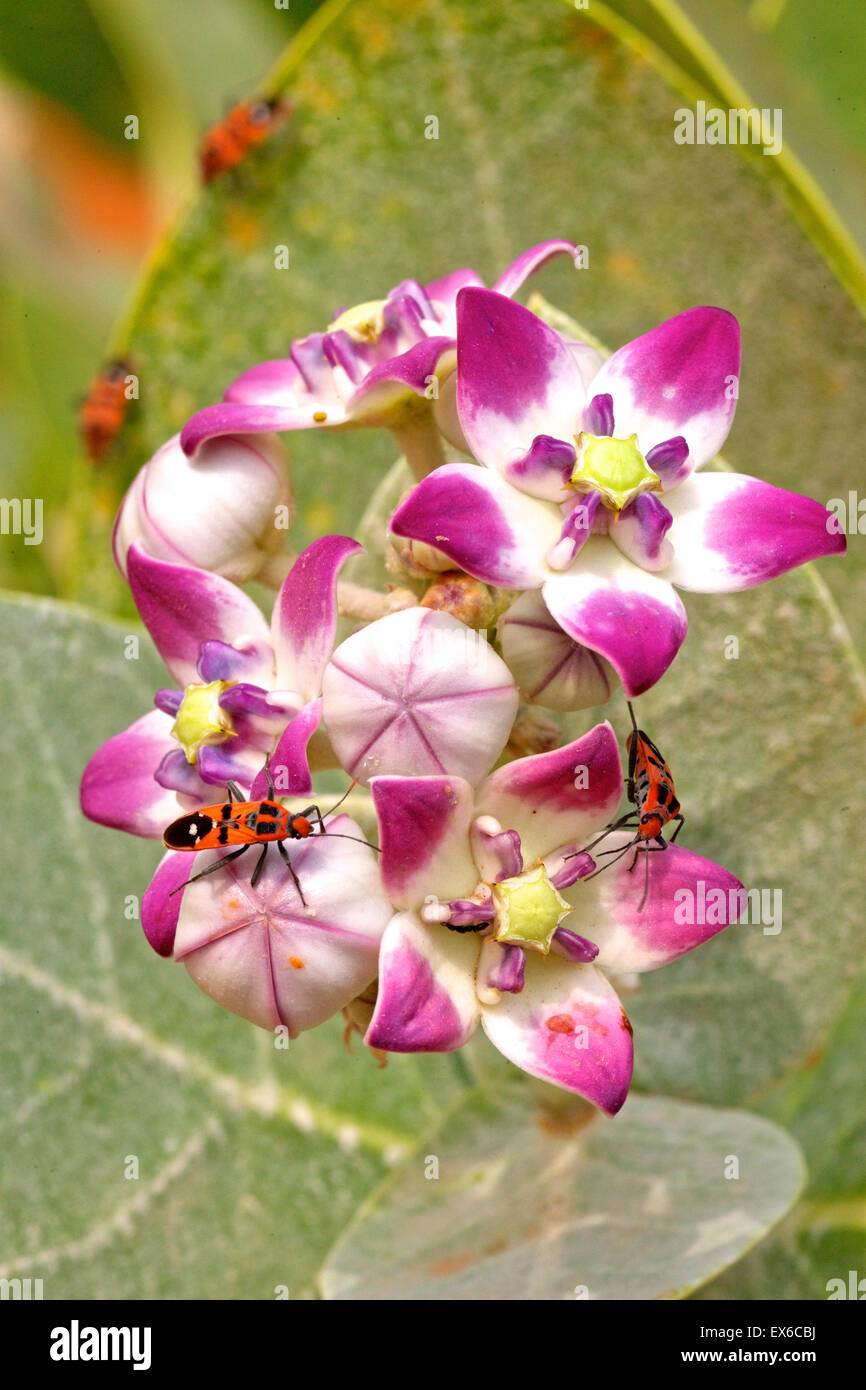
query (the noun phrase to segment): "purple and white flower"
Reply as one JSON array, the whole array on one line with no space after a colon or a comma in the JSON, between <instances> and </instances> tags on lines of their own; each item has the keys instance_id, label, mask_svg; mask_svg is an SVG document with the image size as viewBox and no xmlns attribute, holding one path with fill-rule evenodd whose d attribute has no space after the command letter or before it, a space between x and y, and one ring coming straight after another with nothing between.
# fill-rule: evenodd
<instances>
[{"instance_id":1,"label":"purple and white flower","mask_svg":"<svg viewBox=\"0 0 866 1390\"><path fill-rule=\"evenodd\" d=\"M377 1003L364 1041L387 1052L452 1051L464 1045L480 1022L497 1049L528 1073L583 1096L609 1114L616 1114L627 1096L632 1074L632 1031L617 994L603 971L640 972L658 968L697 946L728 924L723 911L715 924L680 925L676 893L702 884L722 889L726 898L740 883L724 869L675 843L648 857L648 894L642 905L643 875L629 872L630 854L587 882L595 864L581 849L614 815L622 795L622 771L615 735L606 723L566 747L517 760L497 769L475 789L461 776L375 777L370 784L380 824L382 881L395 910L382 939ZM610 847L629 841L629 833L611 832Z\"/></svg>"},{"instance_id":2,"label":"purple and white flower","mask_svg":"<svg viewBox=\"0 0 866 1390\"><path fill-rule=\"evenodd\" d=\"M325 670L322 684L324 721L331 746L344 769L364 783L381 774L419 775L449 772L477 783L491 768L505 746L520 703L515 682L505 663L488 644L485 636L447 614L424 608L413 608L381 618L351 636L337 648Z\"/></svg>"},{"instance_id":3,"label":"purple and white flower","mask_svg":"<svg viewBox=\"0 0 866 1390\"><path fill-rule=\"evenodd\" d=\"M379 942L392 911L381 885L375 853L363 840L363 831L345 814L326 819L326 834L288 842L286 847L306 899L304 905L283 862L271 849L255 887L250 883L259 850L252 846L246 855L177 893L190 877L226 854L219 850L197 854L168 851L142 900L142 925L148 941L157 953L183 963L193 981L222 1007L265 1029L285 1028L290 1038L314 1027L351 1003L376 977Z\"/></svg>"},{"instance_id":4,"label":"purple and white flower","mask_svg":"<svg viewBox=\"0 0 866 1390\"><path fill-rule=\"evenodd\" d=\"M844 551L845 538L828 530L825 506L741 473L695 473L720 450L734 417L740 361L740 331L732 314L709 306L685 311L620 349L602 365L587 387L571 346L532 313L500 294L472 286L458 295L457 405L462 432L479 464L445 464L420 482L392 517L392 532L400 537L433 545L464 571L487 583L509 589L540 592L545 609L569 638L610 665L630 697L649 689L670 665L685 637L688 617L676 589L718 593L751 587L821 555ZM574 708L593 703L607 672L588 663L557 691L549 627L541 620L537 642L537 669L550 675L536 697L544 703ZM522 599L503 625L503 646L520 646L521 686L531 684L533 639L527 634L540 609Z\"/></svg>"},{"instance_id":5,"label":"purple and white flower","mask_svg":"<svg viewBox=\"0 0 866 1390\"><path fill-rule=\"evenodd\" d=\"M206 443L193 459L187 458L176 435L161 447L136 476L119 508L113 535L114 556L119 569L126 576L126 557L132 544L153 558L208 570L240 583L257 576L282 544L292 516L289 458L283 444L274 436L261 435L256 437L225 436Z\"/></svg>"},{"instance_id":6,"label":"purple and white flower","mask_svg":"<svg viewBox=\"0 0 866 1390\"><path fill-rule=\"evenodd\" d=\"M292 341L288 358L261 363L242 374L227 390L223 401L195 414L180 434L183 448L191 455L214 436L312 428L347 429L362 426L388 426L410 461L417 461L419 476L425 471L423 460L431 460L429 467L442 460L439 429L459 448L466 447L455 418L453 373L455 364L456 302L460 289L484 284L472 269L461 269L423 286L413 279L401 281L383 300L368 302L340 312L325 332ZM575 255L576 248L566 241L549 241L528 249L501 275L494 289L509 296L555 255Z\"/></svg>"},{"instance_id":7,"label":"purple and white flower","mask_svg":"<svg viewBox=\"0 0 866 1390\"><path fill-rule=\"evenodd\" d=\"M154 709L100 747L87 764L81 783L82 812L95 822L147 837L160 837L167 824L182 812L212 801L214 788L224 788L228 780L264 796L265 782L259 771L278 738L278 790L305 795L312 787L306 746L320 724L322 675L333 648L337 621L336 582L342 562L362 548L352 539L331 535L314 542L298 558L276 597L270 627L256 604L231 582L207 572L158 560L131 545L127 558L129 582L138 611L179 688L158 691Z\"/></svg>"}]
</instances>

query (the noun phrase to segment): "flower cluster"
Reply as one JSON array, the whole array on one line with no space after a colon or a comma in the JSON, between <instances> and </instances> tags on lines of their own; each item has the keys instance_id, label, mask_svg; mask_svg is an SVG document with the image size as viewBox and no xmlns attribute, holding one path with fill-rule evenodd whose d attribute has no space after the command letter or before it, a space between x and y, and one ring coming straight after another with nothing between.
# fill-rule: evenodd
<instances>
[{"instance_id":1,"label":"flower cluster","mask_svg":"<svg viewBox=\"0 0 866 1390\"><path fill-rule=\"evenodd\" d=\"M142 902L143 932L156 953L183 963L194 983L230 1012L293 1037L341 1011L377 1053L456 1051L481 1024L492 1044L524 1071L578 1094L612 1116L624 1103L632 1077L633 1034L617 991L721 931L730 915L683 925L679 895L714 889L729 904L742 887L729 872L661 834L679 809L661 763L642 780L631 741L627 794L635 810L626 828L616 820L625 781L616 735L607 721L565 744L547 711L584 709L622 689L629 699L656 684L685 640L688 619L678 590L727 591L749 587L845 545L820 504L741 474L700 470L714 459L732 424L740 374L739 326L723 309L690 308L603 359L593 346L561 336L512 297L531 273L576 248L557 240L529 249L488 289L471 269L425 284L406 279L382 300L339 311L325 331L292 341L286 358L252 367L147 462L123 502L115 529L115 557L174 685L154 693L154 708L95 752L82 775L81 808L94 821L169 844ZM389 521L390 565L405 587L361 588L341 572L361 547L349 537L322 536L297 557L283 548L293 508L289 461L278 432L357 427L390 429L416 478ZM345 807L323 812L310 802L314 771L339 768L352 780ZM254 576L278 588L270 621L239 585Z\"/></svg>"}]
</instances>

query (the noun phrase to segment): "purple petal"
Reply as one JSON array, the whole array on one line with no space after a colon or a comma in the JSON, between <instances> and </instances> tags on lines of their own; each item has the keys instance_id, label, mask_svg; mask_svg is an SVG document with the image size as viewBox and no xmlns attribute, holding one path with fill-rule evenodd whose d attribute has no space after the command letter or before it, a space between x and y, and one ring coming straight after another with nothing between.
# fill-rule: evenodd
<instances>
[{"instance_id":1,"label":"purple petal","mask_svg":"<svg viewBox=\"0 0 866 1390\"><path fill-rule=\"evenodd\" d=\"M214 638L236 646L250 657L246 679L270 687L273 678L265 653L269 651L268 629L260 610L243 592L229 581L203 571L150 558L133 545L127 557L129 582L137 609L174 678L184 686L198 681L197 664L201 642Z\"/></svg>"},{"instance_id":2,"label":"purple petal","mask_svg":"<svg viewBox=\"0 0 866 1390\"><path fill-rule=\"evenodd\" d=\"M531 277L552 259L560 255L567 255L573 260L577 253L577 247L565 240L548 240L526 250L511 263L495 283L493 287L494 291L506 296L512 296Z\"/></svg>"},{"instance_id":3,"label":"purple petal","mask_svg":"<svg viewBox=\"0 0 866 1390\"><path fill-rule=\"evenodd\" d=\"M599 946L587 938L567 928L560 927L555 930L553 941L553 949L564 958L578 964L590 964L599 956Z\"/></svg>"},{"instance_id":4,"label":"purple petal","mask_svg":"<svg viewBox=\"0 0 866 1390\"><path fill-rule=\"evenodd\" d=\"M179 804L175 794L159 786L154 779L154 774L166 753L176 750L176 742L170 737L171 717L155 709L102 745L88 762L82 778L80 796L82 813L92 821L148 838L161 838L165 826L179 814Z\"/></svg>"},{"instance_id":5,"label":"purple petal","mask_svg":"<svg viewBox=\"0 0 866 1390\"><path fill-rule=\"evenodd\" d=\"M622 769L615 735L609 723L598 724L581 738L560 749L516 760L494 771L477 790L476 813L491 815L503 826L518 830L526 866L564 845L585 840L606 823L616 811L622 795Z\"/></svg>"},{"instance_id":6,"label":"purple petal","mask_svg":"<svg viewBox=\"0 0 866 1390\"><path fill-rule=\"evenodd\" d=\"M368 1045L392 1052L450 1052L464 1045L476 1027L479 1010L473 979L478 957L478 943L471 937L453 933L440 926L425 927L410 913L401 913L391 920L383 937L379 959L379 986L374 1013L364 1040Z\"/></svg>"},{"instance_id":7,"label":"purple petal","mask_svg":"<svg viewBox=\"0 0 866 1390\"><path fill-rule=\"evenodd\" d=\"M530 591L516 601L499 620L498 633L503 658L517 681L525 700L559 710L576 710L600 704L607 700L618 682L616 674L608 663L593 651L574 642L552 617L539 593Z\"/></svg>"},{"instance_id":8,"label":"purple petal","mask_svg":"<svg viewBox=\"0 0 866 1390\"><path fill-rule=\"evenodd\" d=\"M820 503L742 474L710 473L693 476L666 500L675 521L671 534L675 558L665 571L665 578L683 588L698 592L736 591L770 580L805 562L846 550L846 537L833 531L833 515Z\"/></svg>"},{"instance_id":9,"label":"purple petal","mask_svg":"<svg viewBox=\"0 0 866 1390\"><path fill-rule=\"evenodd\" d=\"M442 336L429 338L415 345L405 352L371 369L348 402L347 409L351 420L368 424L387 424L393 411L413 395L424 398L431 379L437 372L441 358L454 348L454 339Z\"/></svg>"},{"instance_id":10,"label":"purple petal","mask_svg":"<svg viewBox=\"0 0 866 1390\"><path fill-rule=\"evenodd\" d=\"M154 773L154 780L163 788L193 799L197 803L201 805L206 796L205 784L199 774L196 765L189 763L183 751L172 741L171 751L165 754Z\"/></svg>"},{"instance_id":11,"label":"purple petal","mask_svg":"<svg viewBox=\"0 0 866 1390\"><path fill-rule=\"evenodd\" d=\"M333 427L345 424L348 418L345 408L331 401L311 400L306 403L290 406L265 405L226 401L207 407L190 418L181 432L181 445L186 455L193 455L202 444L212 438L228 434L256 434L310 428Z\"/></svg>"},{"instance_id":12,"label":"purple petal","mask_svg":"<svg viewBox=\"0 0 866 1390\"><path fill-rule=\"evenodd\" d=\"M646 461L649 466L659 477L665 492L673 489L691 475L692 467L690 460L688 443L683 436L677 436L653 446L646 455Z\"/></svg>"},{"instance_id":13,"label":"purple petal","mask_svg":"<svg viewBox=\"0 0 866 1390\"><path fill-rule=\"evenodd\" d=\"M560 537L561 517L556 506L530 498L501 479L495 472L469 464L452 464L439 468L420 482L395 512L390 528L395 535L432 544L462 569L485 582L510 589L538 588L546 572L544 556Z\"/></svg>"},{"instance_id":14,"label":"purple petal","mask_svg":"<svg viewBox=\"0 0 866 1390\"><path fill-rule=\"evenodd\" d=\"M308 702L320 694L324 669L332 653L338 617L336 590L338 572L348 557L363 552L363 547L353 540L342 536L326 536L312 543L298 558L283 583L274 606L271 628L272 642L276 658L276 685L278 689L296 691Z\"/></svg>"},{"instance_id":15,"label":"purple petal","mask_svg":"<svg viewBox=\"0 0 866 1390\"><path fill-rule=\"evenodd\" d=\"M250 682L251 675L259 673L261 668L261 648L256 648L251 651L242 651L228 643L216 640L207 640L201 643L197 667L198 674L202 682L209 683L216 680L229 681Z\"/></svg>"},{"instance_id":16,"label":"purple petal","mask_svg":"<svg viewBox=\"0 0 866 1390\"><path fill-rule=\"evenodd\" d=\"M687 438L693 467L699 467L714 457L727 437L736 407L736 392L740 363L740 330L734 315L714 307L698 307L679 314L618 350L601 368L592 385L593 392L613 396L618 438L636 434L644 455L657 444L679 435Z\"/></svg>"},{"instance_id":17,"label":"purple petal","mask_svg":"<svg viewBox=\"0 0 866 1390\"><path fill-rule=\"evenodd\" d=\"M578 366L564 341L535 315L501 294L481 289L465 289L458 298L458 410L462 430L477 460L500 469L507 463L524 455L537 435L546 435L568 441L576 432L585 393Z\"/></svg>"},{"instance_id":18,"label":"purple petal","mask_svg":"<svg viewBox=\"0 0 866 1390\"><path fill-rule=\"evenodd\" d=\"M668 668L686 637L687 623L685 608L666 578L649 574L626 559L608 537L592 537L582 550L577 565L567 573L550 577L543 588L543 598L553 617L573 639L601 655L614 668L630 698L652 687Z\"/></svg>"},{"instance_id":19,"label":"purple petal","mask_svg":"<svg viewBox=\"0 0 866 1390\"><path fill-rule=\"evenodd\" d=\"M475 889L478 877L469 848L469 830L473 805L473 793L469 783L458 777L406 777L382 776L373 778L370 785L380 830L382 880L391 902L398 908L419 908L430 895L443 900L465 897Z\"/></svg>"},{"instance_id":20,"label":"purple petal","mask_svg":"<svg viewBox=\"0 0 866 1390\"><path fill-rule=\"evenodd\" d=\"M250 787L258 769L261 759L261 753L258 749L238 747L239 740L234 740L217 746L207 745L200 747L197 756L197 766L200 777L208 785L224 789L229 780L237 782L242 789Z\"/></svg>"},{"instance_id":21,"label":"purple petal","mask_svg":"<svg viewBox=\"0 0 866 1390\"><path fill-rule=\"evenodd\" d=\"M583 429L589 433L600 437L605 436L610 437L614 435L614 418L613 399L610 394L594 395L585 409L583 416Z\"/></svg>"},{"instance_id":22,"label":"purple petal","mask_svg":"<svg viewBox=\"0 0 866 1390\"><path fill-rule=\"evenodd\" d=\"M518 832L512 829L502 830L500 823L493 815L482 814L474 821L471 831L471 842L473 858L478 870L478 877L488 884L499 883L523 873L524 863L521 841Z\"/></svg>"},{"instance_id":23,"label":"purple petal","mask_svg":"<svg viewBox=\"0 0 866 1390\"><path fill-rule=\"evenodd\" d=\"M574 846L566 846L545 862L552 886L562 892L593 872L597 866L589 853L583 852L574 853Z\"/></svg>"},{"instance_id":24,"label":"purple petal","mask_svg":"<svg viewBox=\"0 0 866 1390\"><path fill-rule=\"evenodd\" d=\"M178 919L182 903L182 894L176 890L186 883L194 867L195 854L168 851L163 857L141 901L141 924L147 940L156 953L164 957L170 957L173 953Z\"/></svg>"},{"instance_id":25,"label":"purple petal","mask_svg":"<svg viewBox=\"0 0 866 1390\"><path fill-rule=\"evenodd\" d=\"M271 849L255 889L249 882L261 852L257 849L185 889L173 952L197 985L226 1009L266 1029L284 1025L292 1038L323 1021L353 1000L375 978L379 943L392 911L381 889L375 854L363 841L363 831L347 816L338 816L333 823L336 831L350 839L315 835L301 842L288 842L287 848L308 904L304 908L282 859ZM220 856L212 851L195 856L196 873Z\"/></svg>"},{"instance_id":26,"label":"purple petal","mask_svg":"<svg viewBox=\"0 0 866 1390\"><path fill-rule=\"evenodd\" d=\"M161 689L154 695L154 704L156 708L169 715L174 719L181 705L183 698L183 691L167 689Z\"/></svg>"},{"instance_id":27,"label":"purple petal","mask_svg":"<svg viewBox=\"0 0 866 1390\"><path fill-rule=\"evenodd\" d=\"M599 946L599 964L604 968L628 973L655 970L695 948L738 919L745 892L739 880L722 867L676 843L659 852L639 850L633 870L634 853L626 854L602 873L582 883L573 896L575 911L568 919L569 929L585 926ZM605 841L605 848L615 849L632 841L632 833L614 831ZM646 881L649 886L646 900L641 907Z\"/></svg>"},{"instance_id":28,"label":"purple petal","mask_svg":"<svg viewBox=\"0 0 866 1390\"><path fill-rule=\"evenodd\" d=\"M658 497L648 493L639 495L632 503L616 516L608 534L616 546L626 557L642 568L652 572L665 568L673 557L673 546L666 537L672 523L671 513Z\"/></svg>"},{"instance_id":29,"label":"purple petal","mask_svg":"<svg viewBox=\"0 0 866 1390\"><path fill-rule=\"evenodd\" d=\"M503 476L517 488L533 496L561 502L569 496L567 487L576 458L575 444L539 434L533 441L527 453L504 466Z\"/></svg>"},{"instance_id":30,"label":"purple petal","mask_svg":"<svg viewBox=\"0 0 866 1390\"><path fill-rule=\"evenodd\" d=\"M273 696L258 686L240 682L223 691L218 698L219 707L234 715L246 715L270 721L279 720L284 724L290 715L296 712L297 706L289 703L282 704Z\"/></svg>"},{"instance_id":31,"label":"purple petal","mask_svg":"<svg viewBox=\"0 0 866 1390\"><path fill-rule=\"evenodd\" d=\"M481 922L494 922L496 915L496 910L491 899L485 902L477 901L473 899L456 899L444 905L449 915L442 920L458 927L471 925Z\"/></svg>"},{"instance_id":32,"label":"purple petal","mask_svg":"<svg viewBox=\"0 0 866 1390\"><path fill-rule=\"evenodd\" d=\"M456 300L461 289L472 287L484 287L484 283L473 269L460 269L425 285L425 291L438 318L456 335Z\"/></svg>"},{"instance_id":33,"label":"purple petal","mask_svg":"<svg viewBox=\"0 0 866 1390\"><path fill-rule=\"evenodd\" d=\"M376 775L422 776L447 772L475 783L488 771L504 747L516 713L519 694L507 668L481 635L446 614L415 607L381 618L353 635L337 649L323 679L324 717L330 741L342 767L364 781Z\"/></svg>"},{"instance_id":34,"label":"purple petal","mask_svg":"<svg viewBox=\"0 0 866 1390\"><path fill-rule=\"evenodd\" d=\"M562 524L559 539L547 554L547 564L552 570L561 571L568 570L590 537L601 500L599 492L594 492L575 501Z\"/></svg>"},{"instance_id":35,"label":"purple petal","mask_svg":"<svg viewBox=\"0 0 866 1390\"><path fill-rule=\"evenodd\" d=\"M484 987L510 993L518 993L523 990L525 981L525 951L519 946L501 945L494 942L490 946L497 948L492 965L485 972Z\"/></svg>"},{"instance_id":36,"label":"purple petal","mask_svg":"<svg viewBox=\"0 0 866 1390\"><path fill-rule=\"evenodd\" d=\"M309 766L307 748L310 740L321 722L323 701L317 698L304 706L288 723L278 742L270 760L271 773L278 795L305 795L312 791L312 780ZM251 788L251 799L261 799L268 795L267 780L263 769L257 772Z\"/></svg>"},{"instance_id":37,"label":"purple petal","mask_svg":"<svg viewBox=\"0 0 866 1390\"><path fill-rule=\"evenodd\" d=\"M482 1022L489 1039L505 1056L528 1073L583 1096L611 1116L617 1113L626 1099L632 1076L633 1054L631 1028L617 996L603 976L592 965L578 966L550 956L526 960L525 987L519 994L503 995L496 1005L483 1009Z\"/></svg>"}]
</instances>

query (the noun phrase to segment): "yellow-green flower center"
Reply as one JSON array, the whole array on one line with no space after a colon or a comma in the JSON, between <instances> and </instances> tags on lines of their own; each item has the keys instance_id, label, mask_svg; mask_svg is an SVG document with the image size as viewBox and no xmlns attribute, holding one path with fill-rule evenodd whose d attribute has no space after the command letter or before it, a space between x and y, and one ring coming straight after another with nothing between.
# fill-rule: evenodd
<instances>
[{"instance_id":1,"label":"yellow-green flower center","mask_svg":"<svg viewBox=\"0 0 866 1390\"><path fill-rule=\"evenodd\" d=\"M577 438L577 459L570 480L570 486L580 493L598 492L604 505L611 510L619 512L643 492L661 490L661 480L647 463L637 446L637 436L633 434L626 439L593 436L582 432Z\"/></svg>"},{"instance_id":2,"label":"yellow-green flower center","mask_svg":"<svg viewBox=\"0 0 866 1390\"><path fill-rule=\"evenodd\" d=\"M518 945L547 954L555 931L561 920L573 910L570 905L553 886L543 865L491 886L496 912L496 941Z\"/></svg>"},{"instance_id":3,"label":"yellow-green flower center","mask_svg":"<svg viewBox=\"0 0 866 1390\"><path fill-rule=\"evenodd\" d=\"M329 332L340 330L347 332L354 342L361 342L375 343L381 335L384 329L383 309L386 301L381 300L362 303L344 311L328 327Z\"/></svg>"},{"instance_id":4,"label":"yellow-green flower center","mask_svg":"<svg viewBox=\"0 0 866 1390\"><path fill-rule=\"evenodd\" d=\"M230 717L219 705L219 695L237 682L216 680L207 684L191 684L186 689L170 733L182 746L188 762L195 765L199 748L205 745L217 745L235 736Z\"/></svg>"}]
</instances>

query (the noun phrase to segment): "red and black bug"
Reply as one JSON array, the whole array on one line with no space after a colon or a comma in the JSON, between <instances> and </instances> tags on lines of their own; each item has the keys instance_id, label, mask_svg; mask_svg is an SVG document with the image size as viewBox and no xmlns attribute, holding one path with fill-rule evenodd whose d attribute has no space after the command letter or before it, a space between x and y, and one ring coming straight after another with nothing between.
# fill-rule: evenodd
<instances>
[{"instance_id":1,"label":"red and black bug","mask_svg":"<svg viewBox=\"0 0 866 1390\"><path fill-rule=\"evenodd\" d=\"M176 819L164 830L163 841L166 847L178 851L200 851L234 845L239 847L208 866L171 893L181 892L192 883L220 869L243 854L253 845L262 845L262 851L251 876L250 883L254 888L262 872L269 845L274 842L288 869L303 904L307 905L300 883L283 841L307 839L316 832L336 838L352 839L359 843L369 842L326 830L325 817L337 810L356 784L357 778L341 799L323 815L316 804L312 804L298 813L292 813L275 800L275 790L269 767L264 769L267 780L270 800L246 801L236 783L228 782L225 802L201 808Z\"/></svg>"},{"instance_id":2,"label":"red and black bug","mask_svg":"<svg viewBox=\"0 0 866 1390\"><path fill-rule=\"evenodd\" d=\"M92 462L99 463L112 448L121 430L131 401L126 393L127 379L131 372L130 364L124 359L115 359L106 363L91 383L86 396L80 404L78 418L79 429L85 452Z\"/></svg>"},{"instance_id":3,"label":"red and black bug","mask_svg":"<svg viewBox=\"0 0 866 1390\"><path fill-rule=\"evenodd\" d=\"M222 120L207 131L200 144L198 157L202 179L206 183L235 168L245 159L249 151L263 142L288 113L288 105L280 98L246 100L234 106Z\"/></svg>"},{"instance_id":4,"label":"red and black bug","mask_svg":"<svg viewBox=\"0 0 866 1390\"><path fill-rule=\"evenodd\" d=\"M675 841L685 820L675 793L673 774L661 752L644 731L638 728L631 703L627 702L633 728L627 739L628 762L627 795L635 809L610 824L601 835L581 852L590 852L614 830L627 828L635 830L635 838L623 846L601 852L596 859L609 855L615 856L609 863L596 869L595 873L602 872L633 849L635 853L629 872L634 870L639 852L662 851ZM649 860L645 859L645 886L640 905L642 910L648 892ZM665 840L662 833L665 826L673 822L678 823L669 841Z\"/></svg>"}]
</instances>

